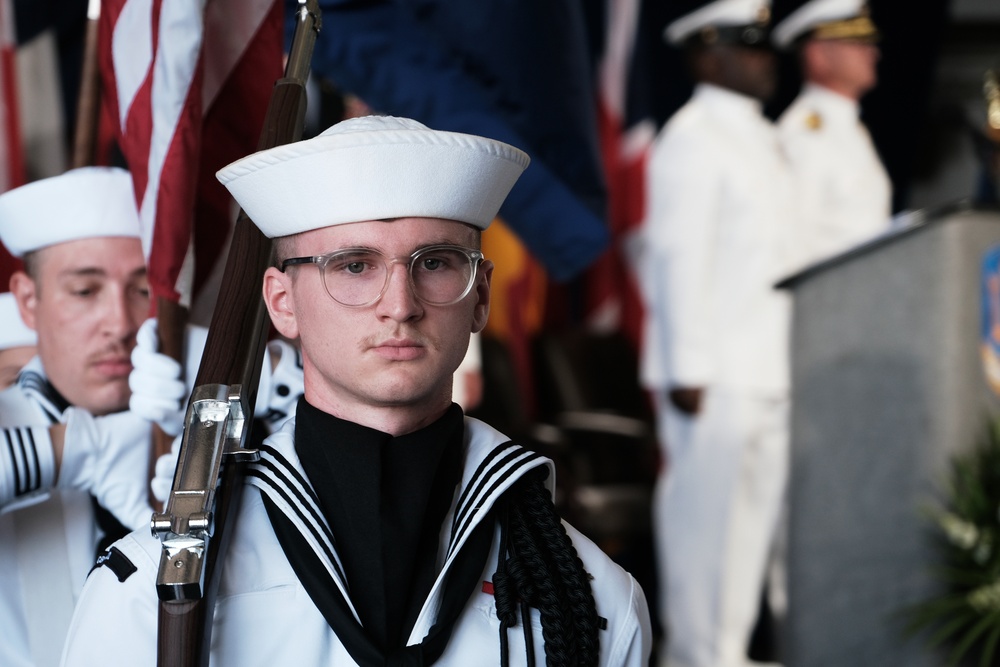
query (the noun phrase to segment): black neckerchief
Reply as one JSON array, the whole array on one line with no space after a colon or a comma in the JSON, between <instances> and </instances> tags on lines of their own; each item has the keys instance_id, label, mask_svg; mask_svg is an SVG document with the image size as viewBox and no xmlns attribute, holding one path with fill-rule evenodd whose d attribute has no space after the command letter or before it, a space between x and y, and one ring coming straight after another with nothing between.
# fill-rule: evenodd
<instances>
[{"instance_id":1,"label":"black neckerchief","mask_svg":"<svg viewBox=\"0 0 1000 667\"><path fill-rule=\"evenodd\" d=\"M296 420L296 451L334 534L353 603L364 627L359 626L307 543L285 516L264 496L268 514L291 565L321 612L354 658L361 665L430 664L444 651L454 623L469 596L477 587L492 541L493 521L486 521L474 533L448 576L437 621L421 645L404 649L405 643L435 579L440 531L462 473L464 426L462 410L454 404L441 419L419 431L398 438L330 416L300 399Z\"/></svg>"}]
</instances>

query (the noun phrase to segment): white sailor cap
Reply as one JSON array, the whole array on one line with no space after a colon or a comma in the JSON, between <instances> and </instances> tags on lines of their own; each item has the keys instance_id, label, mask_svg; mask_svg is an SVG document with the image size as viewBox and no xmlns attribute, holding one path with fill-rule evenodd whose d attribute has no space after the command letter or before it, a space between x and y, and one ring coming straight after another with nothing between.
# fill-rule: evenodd
<instances>
[{"instance_id":1,"label":"white sailor cap","mask_svg":"<svg viewBox=\"0 0 1000 667\"><path fill-rule=\"evenodd\" d=\"M848 39L875 42L879 37L878 30L869 17L869 11L865 0L809 0L779 23L772 32L772 41L779 49L786 49L795 43L798 39L806 37L817 39Z\"/></svg>"},{"instance_id":2,"label":"white sailor cap","mask_svg":"<svg viewBox=\"0 0 1000 667\"><path fill-rule=\"evenodd\" d=\"M13 347L35 345L37 341L36 333L24 324L19 313L14 295L9 292L0 293L0 350Z\"/></svg>"},{"instance_id":3,"label":"white sailor cap","mask_svg":"<svg viewBox=\"0 0 1000 667\"><path fill-rule=\"evenodd\" d=\"M76 240L99 237L140 237L140 225L131 176L126 170L115 167L84 167L70 170L60 175L35 181L0 194L0 240L14 257L22 257L27 253L55 244Z\"/></svg>"},{"instance_id":4,"label":"white sailor cap","mask_svg":"<svg viewBox=\"0 0 1000 667\"><path fill-rule=\"evenodd\" d=\"M716 43L731 43L754 47L768 47L767 28L770 17L770 0L716 0L676 19L665 28L664 37L667 42L674 45L697 43L708 45Z\"/></svg>"},{"instance_id":5,"label":"white sailor cap","mask_svg":"<svg viewBox=\"0 0 1000 667\"><path fill-rule=\"evenodd\" d=\"M474 135L432 130L413 120L387 116L369 116L341 121L314 138L261 151L228 165L215 174L257 226L269 239L339 224L402 217L432 217L459 221L485 229L496 215L507 194L530 161L526 153L508 144Z\"/></svg>"}]
</instances>

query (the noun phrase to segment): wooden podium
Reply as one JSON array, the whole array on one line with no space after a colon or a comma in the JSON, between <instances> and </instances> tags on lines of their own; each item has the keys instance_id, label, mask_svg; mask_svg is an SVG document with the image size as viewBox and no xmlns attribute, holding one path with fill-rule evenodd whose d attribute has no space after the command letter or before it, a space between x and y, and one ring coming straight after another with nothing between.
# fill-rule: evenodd
<instances>
[{"instance_id":1,"label":"wooden podium","mask_svg":"<svg viewBox=\"0 0 1000 667\"><path fill-rule=\"evenodd\" d=\"M952 453L971 448L982 434L987 417L1000 413L1000 400L987 382L982 356L984 258L1000 246L1000 211L956 206L937 212L917 213L912 224L797 273L778 286L793 293L791 462L787 557L789 606L782 632L783 663L789 667L937 667L945 661L926 647L925 638L905 636L899 611L931 593L936 585L929 571L934 558L928 540L930 525L920 510L940 497Z\"/></svg>"}]
</instances>

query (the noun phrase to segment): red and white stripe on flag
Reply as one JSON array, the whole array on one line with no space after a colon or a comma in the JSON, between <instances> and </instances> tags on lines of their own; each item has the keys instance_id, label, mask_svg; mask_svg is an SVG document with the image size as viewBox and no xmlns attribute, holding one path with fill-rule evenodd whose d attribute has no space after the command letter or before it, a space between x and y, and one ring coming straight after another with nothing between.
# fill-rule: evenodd
<instances>
[{"instance_id":1,"label":"red and white stripe on flag","mask_svg":"<svg viewBox=\"0 0 1000 667\"><path fill-rule=\"evenodd\" d=\"M25 183L25 168L19 115L16 68L16 49L15 20L11 0L0 0L0 193Z\"/></svg>"},{"instance_id":2,"label":"red and white stripe on flag","mask_svg":"<svg viewBox=\"0 0 1000 667\"><path fill-rule=\"evenodd\" d=\"M588 272L588 325L595 330L621 331L637 346L641 332L642 309L632 268L637 260L633 253L634 235L644 216L644 173L647 156L656 133L656 124L650 117L629 124L627 120L628 80L633 63L641 4L641 0L605 0L606 17L604 47L598 66L598 113L601 148L609 194L609 224L612 236L612 247L603 254Z\"/></svg>"},{"instance_id":3,"label":"red and white stripe on flag","mask_svg":"<svg viewBox=\"0 0 1000 667\"><path fill-rule=\"evenodd\" d=\"M225 190L204 184L227 162L252 152L256 147L273 81L281 74L281 0L103 0L100 20L99 59L105 113L114 119L119 147L133 176L142 229L142 238L153 294L189 306L196 286L196 253L201 253L194 229L199 196ZM221 114L235 127L253 126L233 140L233 128L219 136L206 130L206 120ZM220 235L225 239L231 219L227 208L219 213L223 218L209 221L223 230ZM244 60L254 63L254 77L248 76Z\"/></svg>"}]
</instances>

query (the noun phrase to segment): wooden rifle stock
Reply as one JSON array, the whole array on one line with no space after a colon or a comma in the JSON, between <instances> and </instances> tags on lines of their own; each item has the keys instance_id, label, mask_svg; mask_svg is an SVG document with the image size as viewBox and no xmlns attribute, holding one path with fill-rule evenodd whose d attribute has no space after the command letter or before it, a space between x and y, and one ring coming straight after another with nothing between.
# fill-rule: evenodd
<instances>
[{"instance_id":1,"label":"wooden rifle stock","mask_svg":"<svg viewBox=\"0 0 1000 667\"><path fill-rule=\"evenodd\" d=\"M216 307L211 320L206 345L187 412L185 429L172 489L165 512L153 515L152 530L163 542L157 586L159 604L157 664L161 667L208 666L214 605L241 492L242 462L253 459L255 452L246 449L270 322L259 290L263 273L272 261L272 245L241 210L237 220ZM265 149L301 139L305 110L305 86L316 33L320 30L320 13L317 0L299 0L298 23L283 78L277 81L270 100L258 149Z\"/></svg>"}]
</instances>

